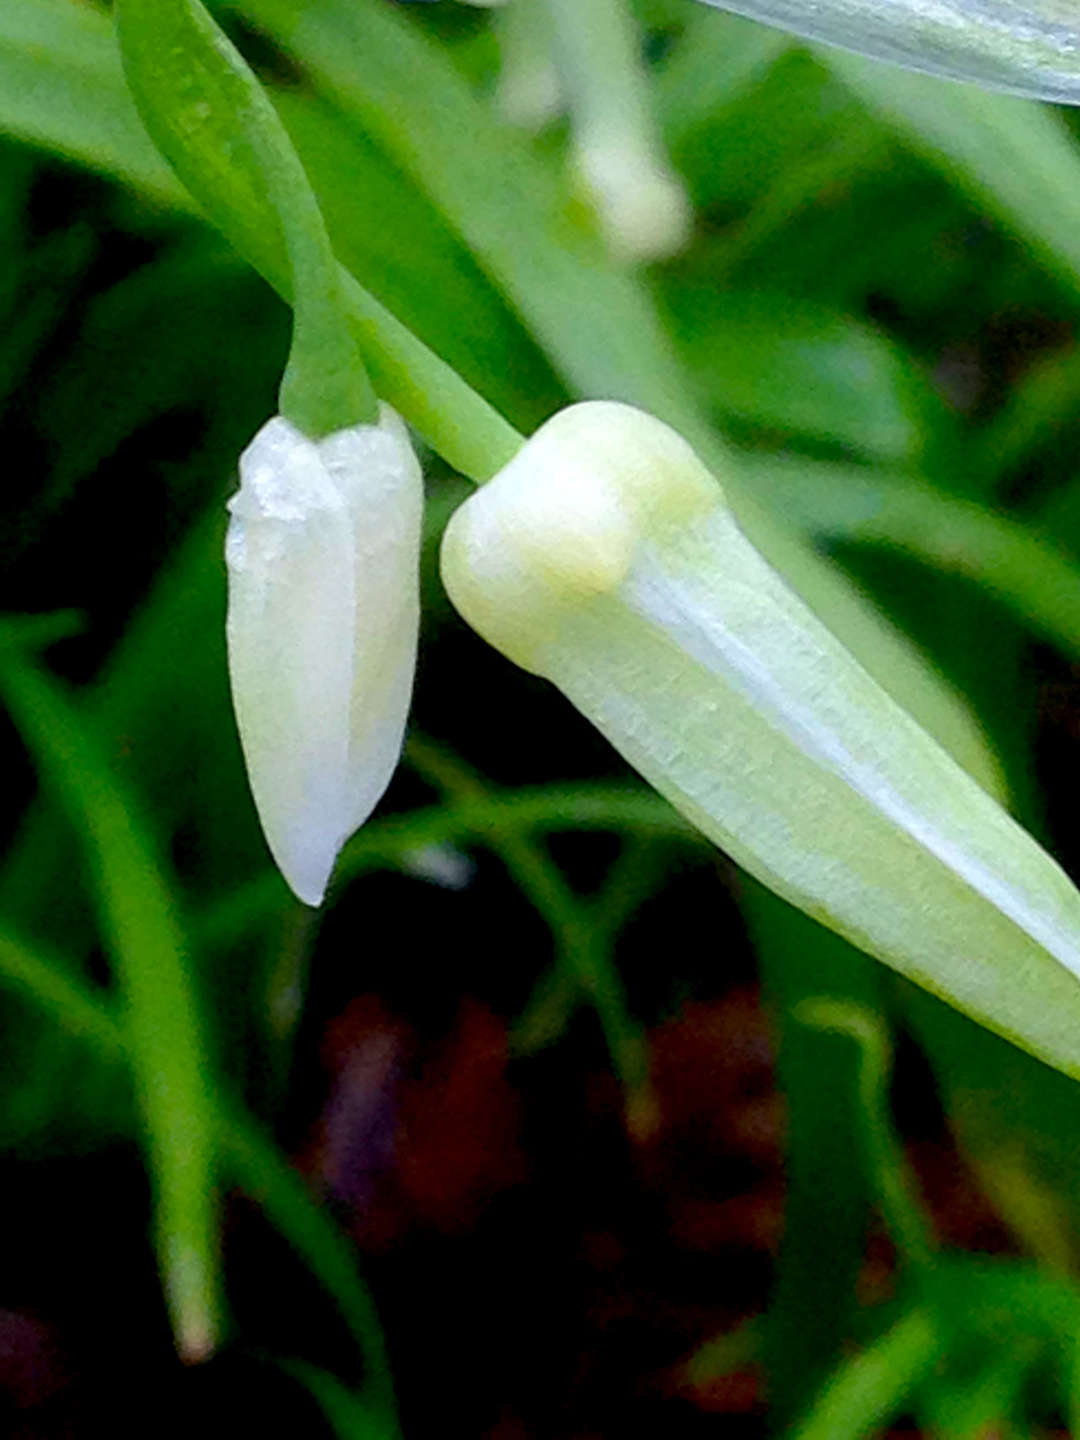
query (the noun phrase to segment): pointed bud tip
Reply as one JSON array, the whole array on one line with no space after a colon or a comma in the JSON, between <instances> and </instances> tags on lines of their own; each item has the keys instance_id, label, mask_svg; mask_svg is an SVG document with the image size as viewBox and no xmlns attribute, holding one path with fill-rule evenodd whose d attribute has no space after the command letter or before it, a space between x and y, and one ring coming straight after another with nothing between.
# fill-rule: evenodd
<instances>
[{"instance_id":1,"label":"pointed bud tip","mask_svg":"<svg viewBox=\"0 0 1080 1440\"><path fill-rule=\"evenodd\" d=\"M270 851L294 893L307 905L320 905L342 844L368 817L389 783L400 756L415 666L419 610L418 576L423 481L406 429L395 413L382 406L378 424L357 426L313 442L278 416L266 424L241 456L241 486L231 502L226 551L229 580L227 635L232 696L252 793Z\"/></svg>"}]
</instances>

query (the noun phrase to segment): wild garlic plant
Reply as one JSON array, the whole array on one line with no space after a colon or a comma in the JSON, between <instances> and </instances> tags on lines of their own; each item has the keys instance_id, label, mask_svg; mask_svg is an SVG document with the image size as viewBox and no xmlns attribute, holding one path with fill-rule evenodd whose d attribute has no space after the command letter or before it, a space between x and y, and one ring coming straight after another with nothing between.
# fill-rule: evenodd
<instances>
[{"instance_id":1,"label":"wild garlic plant","mask_svg":"<svg viewBox=\"0 0 1080 1440\"><path fill-rule=\"evenodd\" d=\"M551 932L554 963L504 1028L519 1057L563 1034L578 1003L594 1009L632 1148L663 1136L660 1047L614 961L614 942L675 847L732 857L742 874L731 886L780 1035L778 1073L789 1111L786 1226L769 1313L741 1336L763 1353L778 1428L802 1410L849 1344L864 1221L875 1201L896 1246L897 1294L865 1318L880 1336L827 1387L799 1439L864 1435L924 1383L931 1433L987 1434L1006 1409L998 1376L967 1384L972 1353L1008 1354L1013 1398L1049 1354L1065 1376L1080 1434L1074 1208L1065 1219L1080 1073L1080 896L1055 862L1005 811L1020 768L1003 724L1000 760L965 701L814 544L887 537L931 564L903 603L937 607L944 572L977 575L984 594L928 619L927 633L960 632L992 591L1022 623L947 659L949 674L1007 665L1034 633L1080 655L1080 578L1021 518L958 498L967 468L991 486L1005 474L972 420L955 415L892 340L859 321L861 202L833 229L827 303L816 300L812 205L858 175L905 199L947 181L993 200L1032 254L999 243L1022 306L1048 260L1078 288L1075 141L1047 110L785 41L779 29L1019 94L1075 99L1077 20L1066 0L735 0L506 0L482 16L389 0L229 0L213 12L268 41L265 87L198 0L27 0L0 10L0 119L17 138L126 180L138 256L164 213L165 242L120 282L118 373L93 377L110 418L134 350L155 403L185 412L190 374L158 386L160 357L203 355L219 432L186 465L220 475L238 455L239 489L193 537L84 708L29 653L65 631L63 615L0 625L0 694L55 806L3 870L0 980L31 997L63 1040L110 1068L140 1130L159 1273L179 1354L202 1361L229 1338L222 1191L254 1197L337 1306L364 1360L357 1397L302 1368L345 1433L401 1434L388 1353L350 1243L246 1109L276 1119L286 1093L315 913L366 868L470 867L454 846L490 848ZM654 789L601 782L500 789L415 733L406 760L439 803L369 820L403 751L416 657L422 593L444 590L477 637L468 661L487 680L470 716L519 742L501 702L548 681L545 716L573 705ZM894 1020L917 1031L968 1157L1036 1267L941 1256L892 1129L889 1030ZM787 457L768 454L790 411L772 412L743 449L731 392L753 365L739 303L769 316L754 386L797 393L840 326L844 380ZM259 303L266 356L221 341L247 262L291 309L291 345L275 400L279 309ZM593 824L620 835L620 852L595 895L559 866L541 836ZM702 913L661 1004L710 965L727 986L711 875ZM737 186L783 145L760 114L800 132L748 204L707 213L715 162ZM50 907L67 871L71 821L88 878L71 954ZM144 826L127 751L167 788L185 765L196 783ZM41 267L59 266L7 350L32 357L42 315L57 305L71 233ZM881 447L851 439L862 429L867 346L891 405ZM895 263L869 267L919 310L925 282L908 236ZM442 940L400 958L419 1007ZM918 240L973 221L955 194L944 221L912 214ZM762 250L761 217L793 269L737 266ZM99 700L123 735L123 762L93 732ZM226 668L251 796L226 734ZM939 1424L953 1354L962 1421ZM853 946L955 1007L938 1006L853 952ZM734 122L709 86L751 89ZM243 263L191 223L193 207L221 230ZM1018 732L1035 706L999 685ZM956 337L952 313L934 321L934 358ZM704 135L710 154L688 161L679 126ZM1072 404L1053 361L1040 397ZM933 415L913 420L903 384L911 379ZM2 190L24 200L37 157ZM820 96L844 118L814 130ZM178 665L162 636L195 639ZM438 487L425 516L421 459ZM62 403L63 445L83 444ZM254 817L291 894L266 864ZM992 1141L968 1146L975 1113ZM343 983L376 984L366 965Z\"/></svg>"},{"instance_id":2,"label":"wild garlic plant","mask_svg":"<svg viewBox=\"0 0 1080 1440\"><path fill-rule=\"evenodd\" d=\"M1048 856L877 681L820 618L825 594L797 595L745 532L737 469L711 440L708 463L660 419L616 403L571 406L526 441L338 267L298 158L251 71L196 0L117 0L116 13L128 80L150 132L197 200L294 306L294 339L280 407L241 460L242 488L231 506L229 647L234 697L252 788L271 850L296 893L311 905L321 901L337 851L385 789L401 746L415 655L420 476L399 415L482 489L451 522L443 547L444 582L463 616L514 662L548 677L682 813L770 887L862 948L1054 1066L1080 1078L1080 895ZM841 1L816 7L815 33L960 73L1001 80L1009 64L1040 90L1050 46L1067 55L1070 30L1042 3L1018 32L1019 5L943 5L933 25L916 23L926 7ZM740 7L798 29L790 6ZM552 0L553 23L574 46L569 8ZM580 55L569 67L568 88L591 85ZM1042 60L1016 40L1039 29ZM941 26L955 42L943 53Z\"/></svg>"}]
</instances>

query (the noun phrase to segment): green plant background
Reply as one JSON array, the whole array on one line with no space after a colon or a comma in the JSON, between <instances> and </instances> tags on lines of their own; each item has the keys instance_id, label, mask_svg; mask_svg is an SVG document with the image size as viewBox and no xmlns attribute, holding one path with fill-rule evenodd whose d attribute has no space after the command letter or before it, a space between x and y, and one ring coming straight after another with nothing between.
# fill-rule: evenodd
<instances>
[{"instance_id":1,"label":"green plant background","mask_svg":"<svg viewBox=\"0 0 1080 1440\"><path fill-rule=\"evenodd\" d=\"M2 690L7 787L0 892L5 1189L12 1197L0 1306L56 1324L83 1370L121 1377L89 1317L104 1308L110 1345L150 1368L159 1395L200 1417L221 1400L298 1406L296 1423L350 1437L431 1434L445 1397L468 1434L621 1434L646 1414L675 1437L722 1427L699 1397L733 1371L768 1377L741 1425L825 1436L874 1434L902 1415L938 1435L1049 1433L1080 1408L1080 1162L1077 1087L898 981L725 866L544 684L515 672L459 624L436 580L436 539L468 487L440 460L429 458L421 667L407 760L375 820L348 846L327 914L304 913L269 867L244 780L224 675L223 511L240 449L273 410L288 343L288 312L204 222L146 137L125 88L108 12L82 0L26 0L0 7L0 381L5 447ZM497 24L487 11L364 0L247 0L215 10L267 84L315 186L339 260L523 433L579 396L629 399L690 432L726 436L759 505L844 569L964 698L1000 768L1013 811L1069 867L1080 862L1075 779L1080 638L1080 511L1075 471L1080 385L1080 134L1075 117L814 50L685 0L637 0L655 116L697 214L688 250L639 274L613 263L567 173L565 126L528 138L499 117ZM751 982L772 1019L786 1113L786 1226L767 1279L754 1288L738 1256L707 1254L672 1331L625 1346L611 1329L607 1380L576 1382L555 1273L605 1207L623 1218L625 1247L675 1271L691 1262L632 1230L626 1190L649 1188L631 1157L664 1145L664 1114L653 1083L657 1027ZM314 1117L319 1024L369 993L435 1038L452 1030L464 997L477 997L505 1024L531 1175L485 1248L426 1237L359 1263L344 1215L290 1166ZM1005 1236L994 1257L940 1248L893 1128L916 1132L935 1105ZM598 1159L567 1095L591 1074L619 1085ZM868 1227L892 1237L892 1298L859 1305ZM173 1365L167 1318L188 1360L221 1350L203 1383ZM10 1402L18 1434L59 1434L61 1421ZM427 877L438 862L469 879L459 892ZM460 1325L477 1346L470 1372L451 1333Z\"/></svg>"}]
</instances>

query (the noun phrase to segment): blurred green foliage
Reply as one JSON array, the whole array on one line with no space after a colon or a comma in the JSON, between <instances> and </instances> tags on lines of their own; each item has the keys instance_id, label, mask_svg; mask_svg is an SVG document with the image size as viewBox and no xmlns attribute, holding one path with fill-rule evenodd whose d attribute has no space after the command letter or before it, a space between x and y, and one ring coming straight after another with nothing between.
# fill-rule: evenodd
<instances>
[{"instance_id":1,"label":"blurred green foliage","mask_svg":"<svg viewBox=\"0 0 1080 1440\"><path fill-rule=\"evenodd\" d=\"M1079 1406L1080 1102L1074 1085L899 982L750 882L713 874L705 846L540 686L490 655L451 615L434 573L433 546L463 482L431 459L418 727L382 813L347 847L326 923L306 920L268 864L246 788L228 704L223 647L223 510L239 449L272 411L289 333L283 304L206 225L145 136L126 92L108 12L83 0L26 0L0 7L0 387L6 449L4 611L0 656L9 798L0 884L4 1142L14 1174L56 1155L89 1155L137 1139L160 1197L161 1256L180 1342L199 1354L232 1328L218 1198L235 1186L256 1201L331 1297L367 1362L361 1399L351 1351L285 1357L340 1435L393 1435L399 1426L378 1323L348 1244L262 1131L287 1132L306 985L332 966L394 974L420 998L461 993L494 974L521 1058L563 1045L581 1007L595 1011L633 1136L652 1124L648 1033L745 942L724 890L734 888L776 1027L789 1116L787 1223L765 1321L697 1357L699 1371L764 1359L775 1426L828 1437L871 1434L902 1413L940 1435L1019 1434ZM1076 117L810 50L687 0L638 0L658 129L697 209L686 251L640 274L613 262L568 171L562 121L533 137L511 129L498 110L498 29L487 11L371 0L240 0L215 8L266 82L317 190L339 260L521 432L580 395L630 399L738 456L743 485L765 517L842 568L968 704L1019 818L1074 868L1080 591L1080 351L1080 152ZM821 994L867 1015L871 1045L893 1027L926 1056L952 1130L1025 1259L923 1258L886 1305L855 1313L866 1226L898 1170L883 1074L869 1095L857 1045L800 1019ZM532 911L487 892L443 942L444 902L419 861L435 847L495 856ZM678 870L708 873L710 899L623 976L616 962L640 906ZM403 878L407 923L370 899L389 871Z\"/></svg>"}]
</instances>

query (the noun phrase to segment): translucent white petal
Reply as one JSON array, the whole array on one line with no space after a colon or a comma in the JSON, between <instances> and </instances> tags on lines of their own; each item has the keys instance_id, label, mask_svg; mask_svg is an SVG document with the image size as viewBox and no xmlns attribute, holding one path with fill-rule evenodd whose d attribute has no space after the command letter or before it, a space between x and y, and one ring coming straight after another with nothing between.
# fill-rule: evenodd
<instances>
[{"instance_id":1,"label":"translucent white petal","mask_svg":"<svg viewBox=\"0 0 1080 1440\"><path fill-rule=\"evenodd\" d=\"M802 37L832 43L901 65L1024 95L1067 103L1080 103L1080 7L1072 0L705 0L724 9L780 27Z\"/></svg>"},{"instance_id":2,"label":"translucent white petal","mask_svg":"<svg viewBox=\"0 0 1080 1440\"><path fill-rule=\"evenodd\" d=\"M421 473L401 420L383 406L378 425L358 426L313 443L279 416L263 427L240 459L240 489L231 501L226 550L229 579L227 634L233 700L252 791L270 850L291 887L306 904L319 904L343 841L367 818L388 784L400 753L415 664L419 606L417 575L422 505Z\"/></svg>"},{"instance_id":3,"label":"translucent white petal","mask_svg":"<svg viewBox=\"0 0 1080 1440\"><path fill-rule=\"evenodd\" d=\"M569 407L542 427L502 472L457 510L445 534L441 570L451 598L471 625L514 661L552 680L646 778L708 836L772 889L891 965L1052 1062L1080 1075L1080 895L1053 861L877 684L789 588L740 531L717 483L681 438L654 418L619 404L593 403Z\"/></svg>"}]
</instances>

